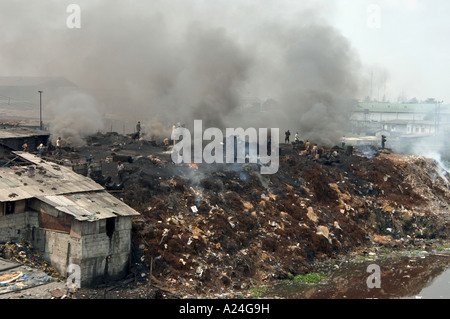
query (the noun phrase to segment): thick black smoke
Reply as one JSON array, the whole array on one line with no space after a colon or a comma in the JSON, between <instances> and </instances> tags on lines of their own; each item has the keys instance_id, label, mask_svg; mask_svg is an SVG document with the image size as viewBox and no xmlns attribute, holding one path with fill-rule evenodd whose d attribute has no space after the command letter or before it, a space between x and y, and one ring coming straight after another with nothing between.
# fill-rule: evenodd
<instances>
[{"instance_id":1,"label":"thick black smoke","mask_svg":"<svg viewBox=\"0 0 450 319\"><path fill-rule=\"evenodd\" d=\"M66 24L68 2L45 0L34 3L8 0L0 2L0 25L4 31L2 37L3 48L0 63L6 75L62 76L76 83L90 98L81 98L76 93L63 98L46 96L54 105L52 114L45 114L51 119L53 136L70 135L73 140L78 140L86 133L109 128L109 120L114 117L118 123L135 123L139 120L150 137L168 136L173 123L192 124L194 119L202 119L204 127L278 127L282 130L299 131L304 138L314 139L319 143L335 143L346 129L348 112L358 90L359 62L348 41L321 19L310 4L306 13L299 12L299 20L282 21L269 13L274 4L256 2L228 1L221 7L208 1L77 1L81 9L81 29L69 29ZM263 101L270 98L276 101L276 107L265 113L249 112L242 108L242 100L249 94L259 97ZM69 131L65 125L57 125L70 113L73 120ZM89 99L89 105L77 112L73 105ZM243 12L247 13L249 21L242 20ZM95 120L98 114L104 116L103 121ZM66 106L72 111L63 111Z\"/></svg>"}]
</instances>

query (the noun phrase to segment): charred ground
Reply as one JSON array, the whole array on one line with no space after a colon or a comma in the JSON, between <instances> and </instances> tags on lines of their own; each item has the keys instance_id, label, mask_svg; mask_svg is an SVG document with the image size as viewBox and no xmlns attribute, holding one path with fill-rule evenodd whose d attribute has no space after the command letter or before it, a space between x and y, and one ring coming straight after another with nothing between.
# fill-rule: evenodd
<instances>
[{"instance_id":1,"label":"charred ground","mask_svg":"<svg viewBox=\"0 0 450 319\"><path fill-rule=\"evenodd\" d=\"M131 271L142 280L141 270L150 271L152 284L177 296L189 295L200 296L219 294L233 290L240 290L296 275L313 271L317 262L344 255L356 250L385 245L401 249L431 239L437 241L447 239L450 199L446 173L432 159L377 151L370 159L357 150L350 153L336 147L327 151L322 158L304 154L303 149L292 145L282 145L280 151L280 167L277 174L261 176L258 164L222 164L174 165L170 157L170 147L113 133L90 136L85 147L76 149L66 148L61 161L83 163L85 155L92 154L94 163L101 163L102 170L92 173L92 177L142 214L133 221L133 236L136 255ZM125 162L125 171L119 180L116 167L118 159Z\"/></svg>"}]
</instances>

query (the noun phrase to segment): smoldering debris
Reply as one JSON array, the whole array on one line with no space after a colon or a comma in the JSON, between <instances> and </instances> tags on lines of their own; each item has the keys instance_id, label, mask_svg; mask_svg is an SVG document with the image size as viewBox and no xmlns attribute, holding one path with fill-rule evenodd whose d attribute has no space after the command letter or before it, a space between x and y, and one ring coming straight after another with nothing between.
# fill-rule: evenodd
<instances>
[{"instance_id":1,"label":"smoldering debris","mask_svg":"<svg viewBox=\"0 0 450 319\"><path fill-rule=\"evenodd\" d=\"M350 43L340 33L318 17L320 12L314 8L292 20L276 23L272 18L255 17L250 30L234 22L234 9L225 8L212 20L209 7L198 8L183 1L154 1L112 5L107 1L78 1L83 9L82 29L70 30L58 19L41 19L65 11L63 3L52 6L31 4L23 2L0 4L1 21L8 38L2 54L6 72L65 76L78 84L81 92L46 100L53 113L49 120L53 138L60 136L75 149L62 153L65 163L85 162L85 156L93 154L92 162L100 165L98 181L143 215L133 221L133 243L142 250L142 260L152 266L153 278L177 290L199 295L206 295L286 278L311 270L316 261L335 257L365 245L407 247L417 238L440 238L448 235L449 190L438 172L432 180L430 172L437 172L434 163L419 157L402 157L385 153L366 157L340 150L327 150L324 157L309 155L288 145L282 145L279 171L272 175L261 175L257 164L176 165L170 160L170 146L153 143L159 137L168 136L173 123L205 120L205 126L222 127L259 127L298 128L303 139L326 145L336 145L346 128L348 111L359 87L361 64ZM142 122L143 130L152 141L111 133L92 134L105 129L105 121L111 113L122 122ZM241 101L249 95L276 101L268 112L247 110ZM124 163L124 170L119 176L115 159L132 157ZM32 6L34 15L19 13L24 6Z\"/></svg>"},{"instance_id":2,"label":"smoldering debris","mask_svg":"<svg viewBox=\"0 0 450 319\"><path fill-rule=\"evenodd\" d=\"M95 161L104 161L102 173L119 184L115 162L111 161L111 150L113 145L116 155L129 154L134 159L126 163L120 191L113 193L142 214L133 223L134 244L141 249L144 263L151 264L154 278L170 290L195 295L211 295L230 290L239 291L255 284L268 283L294 275L311 271L316 263L343 255L354 250L385 246L403 248L414 246L416 241L445 239L448 234L450 195L445 179L441 179L435 162L425 158L380 152L377 157L369 158L356 152L350 154L339 148L328 149L320 156L310 155L289 145L281 145L280 171L272 175L261 175L257 164L175 164L170 161L170 146L145 142L116 134L92 136L87 145L79 149L81 155L88 152L96 154Z\"/></svg>"}]
</instances>

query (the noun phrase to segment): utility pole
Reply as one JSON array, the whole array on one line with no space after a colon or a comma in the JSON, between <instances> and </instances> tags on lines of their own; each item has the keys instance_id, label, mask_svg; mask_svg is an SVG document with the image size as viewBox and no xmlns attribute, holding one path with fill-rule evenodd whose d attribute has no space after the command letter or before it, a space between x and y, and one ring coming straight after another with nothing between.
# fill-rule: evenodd
<instances>
[{"instance_id":1,"label":"utility pole","mask_svg":"<svg viewBox=\"0 0 450 319\"><path fill-rule=\"evenodd\" d=\"M41 132L43 128L42 115L42 95L43 91L38 91L40 95L40 128Z\"/></svg>"}]
</instances>

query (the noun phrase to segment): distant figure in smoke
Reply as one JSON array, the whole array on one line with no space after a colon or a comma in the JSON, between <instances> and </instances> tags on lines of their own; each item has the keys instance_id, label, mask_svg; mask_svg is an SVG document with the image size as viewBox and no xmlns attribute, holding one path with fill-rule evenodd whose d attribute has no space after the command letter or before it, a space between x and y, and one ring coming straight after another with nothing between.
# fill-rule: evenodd
<instances>
[{"instance_id":1,"label":"distant figure in smoke","mask_svg":"<svg viewBox=\"0 0 450 319\"><path fill-rule=\"evenodd\" d=\"M123 174L124 166L121 161L118 161L118 165L117 168L118 172L117 172L120 182L122 182Z\"/></svg>"},{"instance_id":2,"label":"distant figure in smoke","mask_svg":"<svg viewBox=\"0 0 450 319\"><path fill-rule=\"evenodd\" d=\"M140 137L141 125L139 120L136 126L136 139L139 139Z\"/></svg>"},{"instance_id":3,"label":"distant figure in smoke","mask_svg":"<svg viewBox=\"0 0 450 319\"><path fill-rule=\"evenodd\" d=\"M88 165L87 175L88 177L92 177L92 165Z\"/></svg>"},{"instance_id":4,"label":"distant figure in smoke","mask_svg":"<svg viewBox=\"0 0 450 319\"><path fill-rule=\"evenodd\" d=\"M309 151L309 149L311 144L308 139L305 144L305 149L308 153Z\"/></svg>"},{"instance_id":5,"label":"distant figure in smoke","mask_svg":"<svg viewBox=\"0 0 450 319\"><path fill-rule=\"evenodd\" d=\"M56 152L55 152L57 156L60 156L62 154L61 147L61 137L58 137L57 141L56 142Z\"/></svg>"},{"instance_id":6,"label":"distant figure in smoke","mask_svg":"<svg viewBox=\"0 0 450 319\"><path fill-rule=\"evenodd\" d=\"M37 148L39 155L40 158L42 158L42 154L44 153L45 148L43 144L41 143Z\"/></svg>"},{"instance_id":7,"label":"distant figure in smoke","mask_svg":"<svg viewBox=\"0 0 450 319\"><path fill-rule=\"evenodd\" d=\"M298 132L296 132L295 137L295 142L299 142L299 136Z\"/></svg>"},{"instance_id":8,"label":"distant figure in smoke","mask_svg":"<svg viewBox=\"0 0 450 319\"><path fill-rule=\"evenodd\" d=\"M325 150L323 146L321 148L317 150L317 155L318 153L320 159L321 158L324 156L325 152Z\"/></svg>"},{"instance_id":9,"label":"distant figure in smoke","mask_svg":"<svg viewBox=\"0 0 450 319\"><path fill-rule=\"evenodd\" d=\"M382 135L381 144L382 142L382 149L385 149L386 136Z\"/></svg>"},{"instance_id":10,"label":"distant figure in smoke","mask_svg":"<svg viewBox=\"0 0 450 319\"><path fill-rule=\"evenodd\" d=\"M342 138L342 148L345 148L346 143L346 139L344 135Z\"/></svg>"},{"instance_id":11,"label":"distant figure in smoke","mask_svg":"<svg viewBox=\"0 0 450 319\"><path fill-rule=\"evenodd\" d=\"M285 143L289 143L290 135L291 134L289 130L288 129L285 133Z\"/></svg>"},{"instance_id":12,"label":"distant figure in smoke","mask_svg":"<svg viewBox=\"0 0 450 319\"><path fill-rule=\"evenodd\" d=\"M313 144L312 146L312 150L311 151L312 155L316 156L317 154L318 149L317 144Z\"/></svg>"},{"instance_id":13,"label":"distant figure in smoke","mask_svg":"<svg viewBox=\"0 0 450 319\"><path fill-rule=\"evenodd\" d=\"M172 135L174 131L175 131L176 127L175 123L172 127ZM173 145L176 145L176 140L173 140Z\"/></svg>"}]
</instances>

